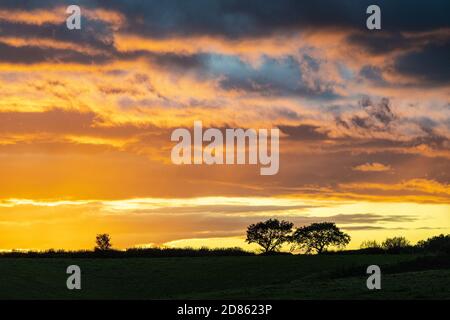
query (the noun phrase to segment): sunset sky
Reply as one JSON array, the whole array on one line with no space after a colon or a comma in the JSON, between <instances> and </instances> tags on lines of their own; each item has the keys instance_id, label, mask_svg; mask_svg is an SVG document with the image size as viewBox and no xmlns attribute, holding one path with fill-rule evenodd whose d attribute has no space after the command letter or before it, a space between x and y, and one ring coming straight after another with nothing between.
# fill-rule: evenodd
<instances>
[{"instance_id":1,"label":"sunset sky","mask_svg":"<svg viewBox=\"0 0 450 320\"><path fill-rule=\"evenodd\" d=\"M448 1L272 1L240 0L98 1L2 0L0 4L0 250L62 248L66 249L93 248L96 233L109 233L116 248L157 245L180 246L245 246L245 226L272 217L290 220L297 226L322 221L332 221L353 237L349 248L357 248L362 241L404 235L413 242L450 231L450 26ZM280 168L277 175L261 177L258 165L172 165L170 133L180 127L192 128L195 120L202 120L204 128L280 128ZM376 3L382 8L382 30L371 31L366 28L366 6ZM77 3L82 9L82 30L68 30L66 26L66 6Z\"/></svg>"}]
</instances>

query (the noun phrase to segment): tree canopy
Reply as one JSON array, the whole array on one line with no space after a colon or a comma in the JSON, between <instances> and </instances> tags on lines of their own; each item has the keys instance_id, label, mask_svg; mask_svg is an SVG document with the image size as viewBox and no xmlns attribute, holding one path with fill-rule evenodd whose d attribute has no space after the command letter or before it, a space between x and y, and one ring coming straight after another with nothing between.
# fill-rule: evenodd
<instances>
[{"instance_id":1,"label":"tree canopy","mask_svg":"<svg viewBox=\"0 0 450 320\"><path fill-rule=\"evenodd\" d=\"M422 240L417 243L417 247L433 252L438 251L443 251L450 252L450 234L446 235L443 234L429 238L425 240Z\"/></svg>"},{"instance_id":2,"label":"tree canopy","mask_svg":"<svg viewBox=\"0 0 450 320\"><path fill-rule=\"evenodd\" d=\"M256 243L262 247L264 253L275 252L279 250L282 244L290 240L290 234L292 233L293 223L286 221L280 221L277 219L270 219L263 222L259 222L255 224L248 225L246 243Z\"/></svg>"},{"instance_id":3,"label":"tree canopy","mask_svg":"<svg viewBox=\"0 0 450 320\"><path fill-rule=\"evenodd\" d=\"M308 226L304 226L297 229L292 236L292 242L302 248L308 253L315 251L320 254L330 246L345 247L350 241L350 236L339 229L334 223L326 222L314 223Z\"/></svg>"}]
</instances>

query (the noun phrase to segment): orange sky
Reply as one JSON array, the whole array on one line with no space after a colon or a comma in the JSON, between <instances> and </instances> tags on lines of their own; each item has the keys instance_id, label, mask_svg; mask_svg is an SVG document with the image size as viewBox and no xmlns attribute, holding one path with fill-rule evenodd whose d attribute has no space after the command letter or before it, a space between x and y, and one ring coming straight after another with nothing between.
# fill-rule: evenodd
<instances>
[{"instance_id":1,"label":"orange sky","mask_svg":"<svg viewBox=\"0 0 450 320\"><path fill-rule=\"evenodd\" d=\"M450 231L450 113L449 104L450 74L447 70L450 38L450 26L438 19L417 29L401 21L394 27L375 34L346 20L323 22L306 3L303 9L314 17L305 23L286 14L286 19L261 20L265 15L266 6L243 8L214 7L202 14L195 1L184 9L157 7L141 3L139 8L113 1L106 5L83 2L83 29L70 31L65 26L65 2L33 1L15 6L7 1L0 5L0 179L0 250L19 248L92 248L96 233L111 233L115 247L122 248L140 245L199 246L245 246L243 239L247 225L274 216L293 221L297 226L325 220L334 221L354 238L349 247L358 247L362 240L404 235L413 241ZM203 121L203 127L228 128L280 128L280 172L273 176L261 176L256 165L176 166L170 162L171 132L178 127L191 128L195 120ZM166 20L159 20L158 10L174 13ZM290 12L288 4L281 1L277 13ZM349 14L331 7L337 16Z\"/></svg>"}]
</instances>

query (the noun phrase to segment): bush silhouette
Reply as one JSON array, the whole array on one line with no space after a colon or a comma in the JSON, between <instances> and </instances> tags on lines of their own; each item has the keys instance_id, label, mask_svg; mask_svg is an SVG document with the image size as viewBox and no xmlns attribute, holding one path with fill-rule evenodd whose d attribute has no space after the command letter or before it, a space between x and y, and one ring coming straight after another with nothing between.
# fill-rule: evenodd
<instances>
[{"instance_id":1,"label":"bush silhouette","mask_svg":"<svg viewBox=\"0 0 450 320\"><path fill-rule=\"evenodd\" d=\"M246 243L255 243L261 246L263 250L263 253L269 253L278 251L281 247L283 243L290 241L290 235L292 231L293 223L284 220L280 221L277 219L270 219L263 222L260 222L249 226L248 225Z\"/></svg>"},{"instance_id":2,"label":"bush silhouette","mask_svg":"<svg viewBox=\"0 0 450 320\"><path fill-rule=\"evenodd\" d=\"M200 249L187 247L183 248L162 248L156 247L154 248L131 248L124 250L117 250L111 249L102 251L97 249L88 251L90 250L67 251L63 250L31 251L22 251L0 252L0 258L4 257L23 258L100 258L156 258L179 257L206 257L229 256L251 256L256 255L252 252L245 251L240 248L198 248Z\"/></svg>"},{"instance_id":3,"label":"bush silhouette","mask_svg":"<svg viewBox=\"0 0 450 320\"><path fill-rule=\"evenodd\" d=\"M380 244L375 240L366 240L362 242L360 246L360 249L380 249L382 248L381 244Z\"/></svg>"},{"instance_id":4,"label":"bush silhouette","mask_svg":"<svg viewBox=\"0 0 450 320\"><path fill-rule=\"evenodd\" d=\"M409 240L402 236L398 236L400 237L387 238L382 244L382 248L388 251L395 252L399 252L411 247Z\"/></svg>"}]
</instances>

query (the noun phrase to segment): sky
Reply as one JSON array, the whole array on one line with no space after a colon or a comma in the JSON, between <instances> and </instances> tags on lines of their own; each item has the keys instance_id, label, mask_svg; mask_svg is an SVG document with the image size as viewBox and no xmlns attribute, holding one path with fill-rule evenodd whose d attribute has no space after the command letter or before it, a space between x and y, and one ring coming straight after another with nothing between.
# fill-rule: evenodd
<instances>
[{"instance_id":1,"label":"sky","mask_svg":"<svg viewBox=\"0 0 450 320\"><path fill-rule=\"evenodd\" d=\"M244 243L246 226L273 217L293 221L296 227L315 222L332 221L353 237L349 247L357 249L362 241L404 235L413 242L450 231L450 26L448 1L297 1L289 0L267 1L246 0L92 1L0 1L0 250L57 248L72 249L93 248L96 233L109 233L116 248L139 246L237 246L254 249ZM261 176L257 165L174 165L171 161L171 132L178 128L191 128L198 119L208 128L280 128L280 167L277 175ZM373 3L381 7L382 30L366 29L366 8ZM66 29L66 7L74 3L81 7L81 30Z\"/></svg>"}]
</instances>

